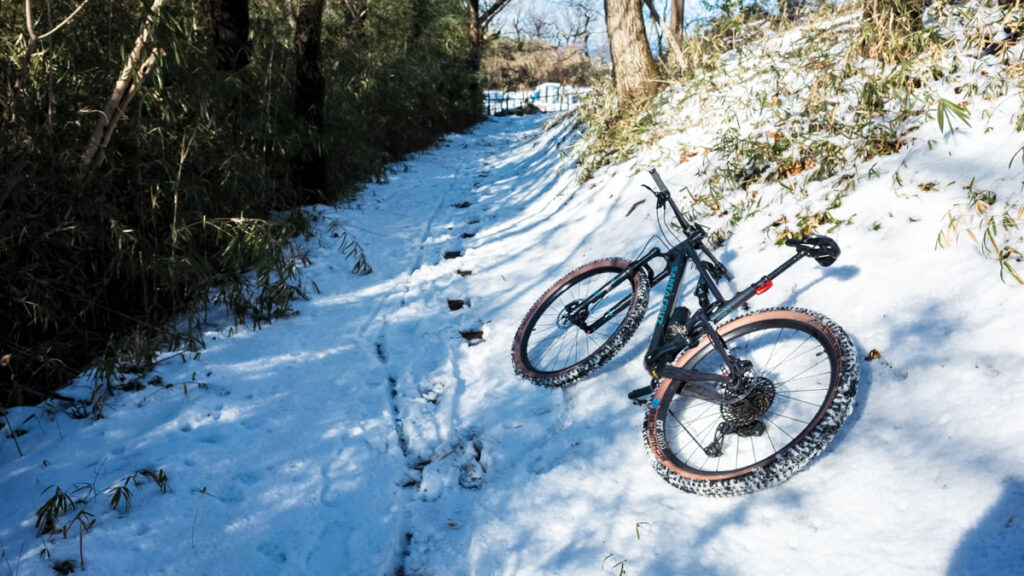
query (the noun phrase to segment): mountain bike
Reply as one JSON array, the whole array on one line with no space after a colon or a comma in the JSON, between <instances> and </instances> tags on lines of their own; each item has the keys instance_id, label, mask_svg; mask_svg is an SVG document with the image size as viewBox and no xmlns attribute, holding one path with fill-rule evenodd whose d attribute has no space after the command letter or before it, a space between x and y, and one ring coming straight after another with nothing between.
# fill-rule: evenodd
<instances>
[{"instance_id":1,"label":"mountain bike","mask_svg":"<svg viewBox=\"0 0 1024 576\"><path fill-rule=\"evenodd\" d=\"M841 251L832 238L814 234L785 241L797 253L755 282L726 299L718 285L723 278L732 282L734 276L707 246L707 229L686 219L655 169L648 170L658 190L645 186L656 197L660 228L669 207L682 234L670 248L665 229L661 227L667 250L655 246L633 261L615 257L591 262L569 273L543 294L526 315L515 336L512 355L517 374L539 385L562 387L587 376L612 358L636 331L647 311L650 288L667 281L653 334L642 363L652 378L650 384L628 393L638 403L648 399L642 433L652 466L668 483L687 492L716 496L745 494L779 484L801 469L829 443L853 408L859 376L856 348L839 325L817 312L791 307L771 308L724 320L773 285L773 280L806 256L824 267L832 266ZM696 272L694 293L697 309L677 305L687 267Z\"/></svg>"}]
</instances>

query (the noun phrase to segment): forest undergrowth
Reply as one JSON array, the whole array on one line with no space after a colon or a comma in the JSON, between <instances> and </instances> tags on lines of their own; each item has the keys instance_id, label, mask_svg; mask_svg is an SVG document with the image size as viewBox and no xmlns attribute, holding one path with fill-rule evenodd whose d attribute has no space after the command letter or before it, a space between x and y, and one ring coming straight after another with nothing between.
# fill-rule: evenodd
<instances>
[{"instance_id":1,"label":"forest undergrowth","mask_svg":"<svg viewBox=\"0 0 1024 576\"><path fill-rule=\"evenodd\" d=\"M0 405L35 403L48 398L88 366L96 377L96 401L119 387L134 386L160 349L202 350L201 326L215 310L219 322L225 309L233 322L258 325L292 311L291 303L312 289L300 276L305 257L298 242L316 216L298 206L344 200L370 178L384 178L387 163L431 144L441 134L470 127L481 116L462 5L455 0L383 0L360 12L324 9L324 2L283 3L260 0L244 3L246 11L227 18L227 3L202 1L162 2L53 0L0 4L0 278ZM356 238L340 229L334 237L357 274L371 270ZM310 165L323 172L310 178Z\"/></svg>"},{"instance_id":2,"label":"forest undergrowth","mask_svg":"<svg viewBox=\"0 0 1024 576\"><path fill-rule=\"evenodd\" d=\"M480 86L472 71L468 33L456 0L385 0L363 13L325 11L319 56L324 100L322 126L297 115L296 17L287 7L270 2L252 2L246 65L224 71L203 1L85 4L64 0L38 5L30 32L20 5L0 5L0 165L0 274L6 279L0 299L0 403L7 405L43 401L89 365L97 380L89 414L101 417L104 398L119 388L137 387L160 349L202 351L201 327L213 313L256 326L292 311L291 302L315 288L300 277L306 257L297 240L310 230L317 212L295 209L303 204L341 201L368 178L385 178L388 162L428 145L441 133L467 128L480 118ZM1020 42L1024 13L1020 0L970 3L934 2L923 12L922 26L886 27L864 16L871 3L817 4L812 12L777 17L756 4L711 18L683 39L681 61L661 58L664 88L655 98L620 107L611 88L597 89L575 118L585 130L575 153L582 177L656 147L663 160L697 165L700 185L683 191L690 214L711 226L713 240L724 241L734 226L776 202L795 201L800 208L765 225L765 241L778 243L806 233L828 233L853 221L840 214L845 196L860 182L877 177L876 159L900 153L928 126L928 146L971 125L993 131L990 102L1010 102L1012 130L1024 132L1024 71ZM963 181L920 184L964 190L935 236L937 249L972 241L983 256L994 259L1005 282L1021 283L1023 191L986 191L965 174ZM90 136L118 75L143 35L145 63L124 79L127 97L117 130L95 151ZM358 274L373 270L355 237L330 222L340 251ZM324 159L326 185L311 191L296 175L312 156ZM1024 168L1024 146L1003 152L1009 165Z\"/></svg>"},{"instance_id":3,"label":"forest undergrowth","mask_svg":"<svg viewBox=\"0 0 1024 576\"><path fill-rule=\"evenodd\" d=\"M863 3L823 4L796 18L777 18L757 9L712 19L683 42L684 63L662 59L665 90L628 111L615 107L613 92L606 88L582 106L579 121L586 129L576 153L585 179L604 166L640 155L656 146L665 162L699 162L699 186L684 191L691 217L711 226L713 239L724 241L738 223L762 211L769 203L793 200L801 206L797 214L777 218L765 228L765 241L780 244L792 237L812 233L829 233L853 220L835 215L850 191L863 180L878 177L874 167L879 158L901 153L922 127L929 129L928 147L970 125L981 127L982 137L995 129L991 109L995 106L1014 107L1010 122L1017 133L1024 133L1024 68L1019 41L1024 24L1021 2L934 2L926 10L922 26L881 30L875 21L865 17ZM943 227L936 231L938 249L969 239L983 255L996 261L1002 279L1021 284L1023 189L997 193L975 189L970 174L961 181L940 184L964 189L964 199L952 205ZM1000 150L1009 166L1024 169L1024 146L1016 150ZM892 175L894 189L902 184L899 171Z\"/></svg>"}]
</instances>

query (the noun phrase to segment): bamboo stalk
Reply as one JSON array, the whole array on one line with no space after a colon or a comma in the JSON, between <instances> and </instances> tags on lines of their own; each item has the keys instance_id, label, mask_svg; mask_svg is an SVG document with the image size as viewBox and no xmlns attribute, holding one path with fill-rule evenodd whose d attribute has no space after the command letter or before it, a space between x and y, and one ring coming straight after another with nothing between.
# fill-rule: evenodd
<instances>
[{"instance_id":1,"label":"bamboo stalk","mask_svg":"<svg viewBox=\"0 0 1024 576\"><path fill-rule=\"evenodd\" d=\"M152 31L164 0L154 0L148 14L142 24L134 46L115 84L113 92L102 111L80 161L80 168L84 171L101 164L104 158L101 149L106 147L112 137L113 131L128 105L155 61L157 53L156 49L151 49L145 60L143 58L151 39Z\"/></svg>"}]
</instances>

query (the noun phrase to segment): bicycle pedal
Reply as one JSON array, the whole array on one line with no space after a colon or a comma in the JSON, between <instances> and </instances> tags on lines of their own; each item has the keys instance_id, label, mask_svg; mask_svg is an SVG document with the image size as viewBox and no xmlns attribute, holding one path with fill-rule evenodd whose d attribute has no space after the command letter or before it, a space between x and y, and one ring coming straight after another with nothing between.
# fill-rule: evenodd
<instances>
[{"instance_id":1,"label":"bicycle pedal","mask_svg":"<svg viewBox=\"0 0 1024 576\"><path fill-rule=\"evenodd\" d=\"M652 386L648 385L633 390L628 393L628 397L635 405L641 405L646 403L646 398L652 394L654 390Z\"/></svg>"}]
</instances>

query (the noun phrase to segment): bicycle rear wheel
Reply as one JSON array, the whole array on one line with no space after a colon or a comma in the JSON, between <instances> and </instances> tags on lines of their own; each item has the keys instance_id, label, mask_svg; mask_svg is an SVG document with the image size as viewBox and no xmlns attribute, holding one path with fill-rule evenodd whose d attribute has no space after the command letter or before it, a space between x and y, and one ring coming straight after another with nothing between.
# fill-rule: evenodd
<instances>
[{"instance_id":1,"label":"bicycle rear wheel","mask_svg":"<svg viewBox=\"0 0 1024 576\"><path fill-rule=\"evenodd\" d=\"M839 326L819 313L793 308L780 308L756 312L726 323L718 331L734 356L754 363L755 388L746 399L728 407L685 395L683 383L663 378L650 402L644 424L645 444L655 470L670 484L687 492L715 496L745 494L776 485L799 471L830 442L852 409L860 374L855 347ZM706 336L697 346L681 354L674 365L704 372L722 372L725 364Z\"/></svg>"},{"instance_id":2,"label":"bicycle rear wheel","mask_svg":"<svg viewBox=\"0 0 1024 576\"><path fill-rule=\"evenodd\" d=\"M515 336L512 353L516 373L538 385L557 387L579 380L598 368L614 356L635 332L645 314L650 288L650 277L642 270L620 280L606 296L588 307L588 321L600 318L621 303L626 306L591 334L569 321L566 311L567 305L589 297L606 284L626 272L631 262L617 258L596 261L578 268L564 277L542 295L526 315Z\"/></svg>"}]
</instances>

